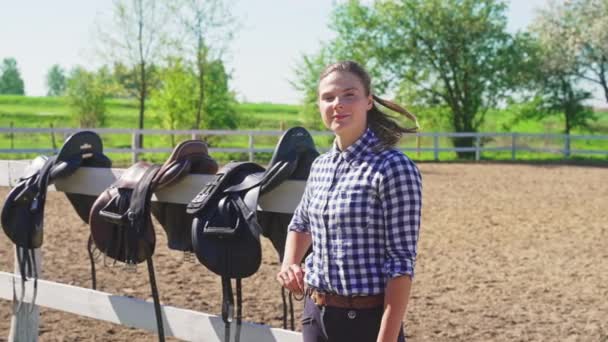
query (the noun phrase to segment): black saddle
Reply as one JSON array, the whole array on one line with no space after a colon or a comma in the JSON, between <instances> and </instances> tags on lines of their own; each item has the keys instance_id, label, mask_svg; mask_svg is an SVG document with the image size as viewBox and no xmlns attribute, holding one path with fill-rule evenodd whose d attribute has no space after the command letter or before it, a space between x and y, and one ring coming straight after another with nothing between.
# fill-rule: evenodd
<instances>
[{"instance_id":1,"label":"black saddle","mask_svg":"<svg viewBox=\"0 0 608 342\"><path fill-rule=\"evenodd\" d=\"M284 133L276 146L268 168L269 180L261 186L261 194L268 193L286 180L307 180L313 162L319 155L312 137L308 131L301 127L292 127ZM287 228L293 217L293 213L285 213L265 211L257 211L257 219L262 230L262 234L270 240L278 254L280 263L283 259L286 240L288 232ZM285 289L281 287L281 292L283 307L283 328L287 330L287 297ZM295 330L292 295L289 293L290 329Z\"/></svg>"},{"instance_id":2,"label":"black saddle","mask_svg":"<svg viewBox=\"0 0 608 342\"><path fill-rule=\"evenodd\" d=\"M33 274L35 282L34 289L36 289L37 277L36 263L33 249L42 247L43 239L43 221L47 187L57 179L69 176L81 166L92 167L109 167L112 163L103 153L103 143L96 133L88 131L83 131L74 134L67 138L57 155L49 157L43 156L37 157L30 166L28 174L20 179L16 186L10 191L3 207L1 218L2 226L5 233L17 247L17 255L22 281L23 290L27 274ZM80 207L85 211L87 203L81 203Z\"/></svg>"},{"instance_id":3,"label":"black saddle","mask_svg":"<svg viewBox=\"0 0 608 342\"><path fill-rule=\"evenodd\" d=\"M313 161L320 155L310 134L306 129L299 127L293 127L286 131L280 139L275 149L269 165L267 174L261 187L260 195L268 193L286 180L298 180L307 181ZM287 228L293 216L293 213L281 213L265 211L258 211L257 218L262 230L263 235L270 239L281 260L283 259L285 244L287 233Z\"/></svg>"},{"instance_id":4,"label":"black saddle","mask_svg":"<svg viewBox=\"0 0 608 342\"><path fill-rule=\"evenodd\" d=\"M268 170L252 162L232 162L221 168L212 182L208 183L188 205L187 212L196 216L192 225L192 238L194 251L199 261L213 272L221 276L223 293L222 317L226 325L226 340L229 339L231 322L233 318L234 304L231 279L236 279L237 301L237 330L241 326L241 279L253 275L259 268L261 261L261 247L259 235L263 234L271 239L281 255L284 248L287 229L291 214L271 213L257 212L258 197L261 192L269 192L287 179L307 179L311 164L318 154L309 133L300 126L289 130L283 135L276 148ZM259 214L264 215L263 221L268 227L257 222Z\"/></svg>"},{"instance_id":5,"label":"black saddle","mask_svg":"<svg viewBox=\"0 0 608 342\"><path fill-rule=\"evenodd\" d=\"M191 172L209 172L217 170L217 164L207 155L207 147L204 142L196 140L190 140L181 143L176 147L170 157L162 166L149 164L145 162L138 162L125 171L117 181L99 195L90 212L91 238L97 248L108 257L128 265L134 265L146 261L154 302L159 340L164 341L164 332L160 307L160 303L155 278L152 257L155 246L155 234L151 217L151 197L154 191L173 184ZM170 244L175 241L177 235L178 243L184 244L179 239L183 234L173 235L173 230L168 230ZM168 211L170 216L181 216L184 212Z\"/></svg>"},{"instance_id":6,"label":"black saddle","mask_svg":"<svg viewBox=\"0 0 608 342\"><path fill-rule=\"evenodd\" d=\"M266 170L261 166L251 162L231 162L219 170L212 182L208 183L194 199L188 204L187 211L195 216L192 226L192 241L195 254L200 262L213 272L221 276L223 297L222 314L226 329L225 341L230 340L230 327L234 314L234 302L231 279L236 279L237 299L237 331L240 331L242 299L241 292L241 279L253 275L258 269L261 263L261 246L259 238L261 230L256 220L256 211L260 185ZM237 332L237 339L241 335Z\"/></svg>"}]
</instances>

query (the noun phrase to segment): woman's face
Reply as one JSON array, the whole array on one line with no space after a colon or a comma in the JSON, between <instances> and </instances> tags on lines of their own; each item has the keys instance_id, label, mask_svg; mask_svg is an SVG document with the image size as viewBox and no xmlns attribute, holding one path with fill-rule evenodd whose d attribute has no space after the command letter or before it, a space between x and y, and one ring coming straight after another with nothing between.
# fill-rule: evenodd
<instances>
[{"instance_id":1,"label":"woman's face","mask_svg":"<svg viewBox=\"0 0 608 342\"><path fill-rule=\"evenodd\" d=\"M319 84L319 107L322 119L326 127L333 131L337 135L352 138L361 136L367 127L367 111L372 108L372 99L371 95L366 95L363 83L355 74L344 71L333 71L322 79Z\"/></svg>"}]
</instances>

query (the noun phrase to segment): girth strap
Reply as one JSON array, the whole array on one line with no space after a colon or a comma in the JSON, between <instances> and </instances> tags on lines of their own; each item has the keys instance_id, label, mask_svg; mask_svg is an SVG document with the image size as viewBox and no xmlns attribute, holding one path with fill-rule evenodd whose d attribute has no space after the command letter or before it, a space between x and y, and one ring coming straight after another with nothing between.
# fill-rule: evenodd
<instances>
[{"instance_id":1,"label":"girth strap","mask_svg":"<svg viewBox=\"0 0 608 342\"><path fill-rule=\"evenodd\" d=\"M131 197L129 209L127 213L127 217L132 227L136 228L139 233L143 233L143 229L147 223L145 218L149 217L150 205L150 201L152 194L151 188L153 187L152 180L160 168L158 165L151 165L145 172L141 179L138 181Z\"/></svg>"},{"instance_id":2,"label":"girth strap","mask_svg":"<svg viewBox=\"0 0 608 342\"><path fill-rule=\"evenodd\" d=\"M225 334L224 341L230 341L231 324L234 319L234 311L235 307L234 298L231 281L231 279L227 277L221 277L222 289L222 319L225 324ZM242 322L242 285L241 278L236 278L236 325L235 342L240 342L240 333Z\"/></svg>"},{"instance_id":3,"label":"girth strap","mask_svg":"<svg viewBox=\"0 0 608 342\"><path fill-rule=\"evenodd\" d=\"M258 198L260 189L259 187L255 187L247 192L244 200L239 196L231 196L231 197L245 219L247 223L247 225L255 236L259 236L262 232L262 229L258 223L256 216L256 211Z\"/></svg>"},{"instance_id":4,"label":"girth strap","mask_svg":"<svg viewBox=\"0 0 608 342\"><path fill-rule=\"evenodd\" d=\"M152 257L151 256L147 258L147 265L151 290L153 298L154 307L157 326L158 337L160 342L164 342L165 340L163 321L158 290L156 282L154 269Z\"/></svg>"}]
</instances>

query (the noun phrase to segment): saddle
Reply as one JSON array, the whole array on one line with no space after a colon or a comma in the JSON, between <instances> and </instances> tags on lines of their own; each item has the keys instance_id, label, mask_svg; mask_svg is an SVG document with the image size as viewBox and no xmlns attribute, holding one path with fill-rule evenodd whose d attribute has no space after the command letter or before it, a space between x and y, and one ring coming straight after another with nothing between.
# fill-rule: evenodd
<instances>
[{"instance_id":1,"label":"saddle","mask_svg":"<svg viewBox=\"0 0 608 342\"><path fill-rule=\"evenodd\" d=\"M192 172L198 173L215 171L217 164L207 155L207 147L204 142L196 140L190 140L181 143L176 147L169 158L162 166L154 165L144 162L138 162L129 168L107 189L100 194L92 207L89 215L91 231L91 238L97 248L106 256L129 265L135 265L146 261L154 303L159 340L164 342L164 333L158 293L154 273L152 258L155 246L155 234L151 217L151 197L154 191L173 184L186 175ZM177 230L175 226L169 225L164 226L171 228L168 232L170 243L185 244L180 240L183 234L174 234ZM165 210L169 216L180 216L184 212L173 212Z\"/></svg>"},{"instance_id":2,"label":"saddle","mask_svg":"<svg viewBox=\"0 0 608 342\"><path fill-rule=\"evenodd\" d=\"M308 131L301 127L294 127L287 130L281 137L274 151L270 161L267 174L261 187L260 194L263 195L271 191L286 180L296 180L307 181L313 161L320 155L316 149L314 141ZM285 244L287 233L287 228L293 216L293 213L281 213L265 211L258 211L258 221L262 229L262 234L270 240L278 253L281 261L283 259Z\"/></svg>"},{"instance_id":3,"label":"saddle","mask_svg":"<svg viewBox=\"0 0 608 342\"><path fill-rule=\"evenodd\" d=\"M256 211L260 185L266 170L261 166L251 162L230 162L219 170L216 175L187 206L187 213L195 215L192 225L192 241L195 254L199 261L211 271L221 276L223 298L222 303L222 318L225 323L225 341L230 340L230 325L234 316L234 302L231 279L236 279L237 301L237 340L240 334L242 298L241 291L241 279L253 275L258 269L261 263L261 246L259 238L261 230L256 220Z\"/></svg>"},{"instance_id":4,"label":"saddle","mask_svg":"<svg viewBox=\"0 0 608 342\"><path fill-rule=\"evenodd\" d=\"M268 179L261 187L261 195L268 193L286 180L307 180L313 162L319 155L312 137L308 131L301 127L294 127L289 129L283 134L275 148L268 167ZM283 259L286 240L288 232L287 228L293 217L293 213L285 213L265 211L257 211L258 224L262 227L262 234L270 240L278 254L280 263ZM287 312L288 308L285 288L281 287L281 293L283 308L283 328L287 330ZM291 330L295 330L294 314L292 296L290 292L289 296L290 326Z\"/></svg>"},{"instance_id":5,"label":"saddle","mask_svg":"<svg viewBox=\"0 0 608 342\"><path fill-rule=\"evenodd\" d=\"M57 179L69 176L81 166L90 167L111 167L111 161L103 153L103 145L101 139L95 132L83 131L74 134L67 138L57 155L49 157L41 156L35 158L28 169L28 173L18 181L17 185L10 191L4 204L1 216L1 221L4 232L17 247L17 257L22 280L22 292L17 311L19 311L24 295L26 277L29 273L34 279L34 297L32 301L32 308L35 301L37 285L37 273L34 249L41 247L43 242L43 221L47 187ZM85 211L87 203L82 203L80 207Z\"/></svg>"},{"instance_id":6,"label":"saddle","mask_svg":"<svg viewBox=\"0 0 608 342\"><path fill-rule=\"evenodd\" d=\"M272 159L270 167L266 170L260 165L249 162L232 162L220 169L213 180L205 186L188 205L187 212L196 216L192 224L192 239L194 252L200 262L213 272L221 276L223 298L222 303L222 318L225 323L225 341L230 339L230 325L234 317L234 302L231 279L236 279L236 315L237 331L240 331L242 302L241 279L254 275L261 263L261 246L259 238L260 233L270 237L274 245L284 249L288 221L284 216L268 215L264 220L268 227L264 227L258 223L257 204L260 192L269 192L290 177L307 178L311 163L317 155L312 139L305 129L297 127L287 131L280 140Z\"/></svg>"}]
</instances>

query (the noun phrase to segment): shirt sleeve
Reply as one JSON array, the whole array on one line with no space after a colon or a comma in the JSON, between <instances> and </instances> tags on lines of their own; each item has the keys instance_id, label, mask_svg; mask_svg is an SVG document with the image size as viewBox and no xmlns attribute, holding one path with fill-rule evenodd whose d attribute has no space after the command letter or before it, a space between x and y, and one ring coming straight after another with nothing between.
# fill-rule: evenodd
<instances>
[{"instance_id":1,"label":"shirt sleeve","mask_svg":"<svg viewBox=\"0 0 608 342\"><path fill-rule=\"evenodd\" d=\"M419 235L422 200L422 181L420 173L415 164L403 154L399 152L399 155L388 158L383 165L383 176L380 183L379 195L382 205L384 215L386 248L383 269L386 277L391 278L403 275L414 276L414 270L417 252L417 244Z\"/></svg>"},{"instance_id":2,"label":"shirt sleeve","mask_svg":"<svg viewBox=\"0 0 608 342\"><path fill-rule=\"evenodd\" d=\"M293 231L305 233L310 233L310 228L309 211L308 211L312 189L312 171L306 184L304 192L302 197L299 203L294 212L294 214L290 223L288 226L288 231Z\"/></svg>"}]
</instances>

